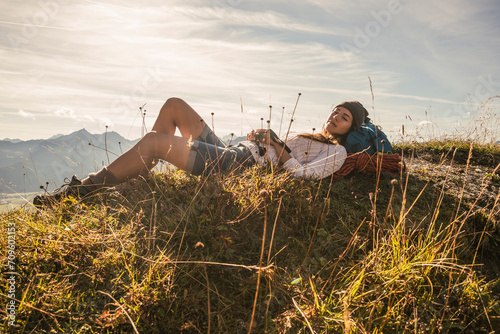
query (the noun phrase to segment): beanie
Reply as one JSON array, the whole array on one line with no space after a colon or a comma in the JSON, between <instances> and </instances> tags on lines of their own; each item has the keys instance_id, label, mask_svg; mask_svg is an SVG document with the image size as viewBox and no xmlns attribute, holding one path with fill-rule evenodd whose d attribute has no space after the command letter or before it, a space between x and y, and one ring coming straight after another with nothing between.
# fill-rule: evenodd
<instances>
[{"instance_id":1,"label":"beanie","mask_svg":"<svg viewBox=\"0 0 500 334\"><path fill-rule=\"evenodd\" d=\"M365 122L369 122L370 120L368 117L368 112L359 101L345 101L335 106L338 107L343 107L347 109L351 112L353 119L353 130L355 130L359 129L361 125Z\"/></svg>"}]
</instances>

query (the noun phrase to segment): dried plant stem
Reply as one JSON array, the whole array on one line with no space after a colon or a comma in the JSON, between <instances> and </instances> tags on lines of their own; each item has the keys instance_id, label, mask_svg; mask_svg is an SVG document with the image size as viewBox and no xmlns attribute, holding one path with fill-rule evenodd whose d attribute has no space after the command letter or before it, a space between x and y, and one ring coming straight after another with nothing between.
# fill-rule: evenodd
<instances>
[{"instance_id":1,"label":"dried plant stem","mask_svg":"<svg viewBox=\"0 0 500 334\"><path fill-rule=\"evenodd\" d=\"M295 307L299 312L302 316L306 322L308 327L312 334L315 334L315 332L312 328L306 316L297 303L293 297L292 299L293 303Z\"/></svg>"},{"instance_id":2,"label":"dried plant stem","mask_svg":"<svg viewBox=\"0 0 500 334\"><path fill-rule=\"evenodd\" d=\"M265 246L266 233L267 221L267 202L264 206L264 210L265 214L264 219L264 223L262 239L261 251L259 263L259 268L257 279L257 283L252 312L251 320L248 333L251 333L253 326L254 319L257 302L259 292L260 280L262 269L262 263Z\"/></svg>"},{"instance_id":3,"label":"dried plant stem","mask_svg":"<svg viewBox=\"0 0 500 334\"><path fill-rule=\"evenodd\" d=\"M105 130L106 128L105 133L105 150L107 158L108 164L109 166L110 162L109 155L108 156L107 140L107 135L108 125L106 125Z\"/></svg>"},{"instance_id":4,"label":"dried plant stem","mask_svg":"<svg viewBox=\"0 0 500 334\"><path fill-rule=\"evenodd\" d=\"M139 333L134 323L134 322L128 313L120 303L112 296L108 293L101 291L97 291L97 292L105 295L112 299L118 307L122 310L129 320L136 334L140 334Z\"/></svg>"},{"instance_id":5,"label":"dried plant stem","mask_svg":"<svg viewBox=\"0 0 500 334\"><path fill-rule=\"evenodd\" d=\"M370 88L372 99L372 109L374 114L373 119L374 123L375 121L375 116L374 99L374 95L372 82L370 76L368 76Z\"/></svg>"},{"instance_id":6,"label":"dried plant stem","mask_svg":"<svg viewBox=\"0 0 500 334\"><path fill-rule=\"evenodd\" d=\"M465 190L468 172L470 164L470 161L472 157L473 145L471 141L468 157L464 174L463 179L463 183L460 196L459 197L459 202L457 206L455 218L453 219L458 219L459 214L463 197Z\"/></svg>"},{"instance_id":7,"label":"dried plant stem","mask_svg":"<svg viewBox=\"0 0 500 334\"><path fill-rule=\"evenodd\" d=\"M294 117L298 104L301 94L302 93L298 93L297 99L295 105L289 124L287 132L285 138L284 142L287 143L288 136L291 129L291 126L294 120ZM278 161L281 161L282 156L284 151L284 149L282 149L278 158Z\"/></svg>"},{"instance_id":8,"label":"dried plant stem","mask_svg":"<svg viewBox=\"0 0 500 334\"><path fill-rule=\"evenodd\" d=\"M282 113L280 122L280 126L278 136L281 137L281 133L283 120L285 107L282 108Z\"/></svg>"},{"instance_id":9,"label":"dried plant stem","mask_svg":"<svg viewBox=\"0 0 500 334\"><path fill-rule=\"evenodd\" d=\"M207 333L210 333L211 331L211 311L210 292L210 284L207 271L207 268L205 264L205 260L203 254L201 254L203 263L203 267L206 281L207 289L207 302L208 320L208 324Z\"/></svg>"},{"instance_id":10,"label":"dried plant stem","mask_svg":"<svg viewBox=\"0 0 500 334\"><path fill-rule=\"evenodd\" d=\"M271 237L268 253L267 263L268 267L270 264L270 260L273 242L274 240L275 231L277 223L281 208L282 204L283 197L281 197L279 202L275 220L274 223L272 232Z\"/></svg>"}]
</instances>

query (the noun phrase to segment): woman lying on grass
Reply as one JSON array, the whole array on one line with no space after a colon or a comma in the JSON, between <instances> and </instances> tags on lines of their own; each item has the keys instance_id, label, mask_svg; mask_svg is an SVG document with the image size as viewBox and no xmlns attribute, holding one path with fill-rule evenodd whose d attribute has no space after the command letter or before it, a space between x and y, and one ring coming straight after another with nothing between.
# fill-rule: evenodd
<instances>
[{"instance_id":1,"label":"woman lying on grass","mask_svg":"<svg viewBox=\"0 0 500 334\"><path fill-rule=\"evenodd\" d=\"M336 106L326 120L321 133L289 135L285 144L270 131L262 129L247 134L247 140L235 146L227 146L219 140L198 113L182 100L177 98L169 98L162 107L151 132L147 133L135 146L123 154L108 166L82 180L74 176L70 182L51 194L37 195L33 201L35 206L49 205L69 196L82 198L95 191L117 185L152 169L158 160L164 160L183 170L195 175L199 175L231 170L256 164L263 165L270 161L275 165L279 164L296 177L305 177L319 179L330 176L341 168L347 156L346 150L342 145L350 131L358 129L362 123L370 121L367 110L357 101L344 102ZM174 136L177 127L182 136Z\"/></svg>"}]
</instances>

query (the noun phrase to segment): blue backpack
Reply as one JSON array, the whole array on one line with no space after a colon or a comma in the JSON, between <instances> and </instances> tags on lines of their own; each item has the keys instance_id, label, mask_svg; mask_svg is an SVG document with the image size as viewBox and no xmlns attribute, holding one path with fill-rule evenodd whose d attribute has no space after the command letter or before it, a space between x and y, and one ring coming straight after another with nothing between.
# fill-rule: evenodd
<instances>
[{"instance_id":1,"label":"blue backpack","mask_svg":"<svg viewBox=\"0 0 500 334\"><path fill-rule=\"evenodd\" d=\"M363 123L358 130L352 131L348 134L346 141L344 145L348 153L352 153L365 152L369 154L375 154L378 152L388 153L392 153L392 147L387 137L384 132L371 123Z\"/></svg>"}]
</instances>

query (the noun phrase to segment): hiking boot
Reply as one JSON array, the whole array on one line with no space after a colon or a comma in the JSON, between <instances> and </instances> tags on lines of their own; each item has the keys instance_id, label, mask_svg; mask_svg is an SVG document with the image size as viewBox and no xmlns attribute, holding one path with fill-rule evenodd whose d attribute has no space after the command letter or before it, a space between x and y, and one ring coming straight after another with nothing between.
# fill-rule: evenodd
<instances>
[{"instance_id":1,"label":"hiking boot","mask_svg":"<svg viewBox=\"0 0 500 334\"><path fill-rule=\"evenodd\" d=\"M33 203L35 207L51 206L59 202L63 199L71 196L75 198L82 198L89 194L90 190L83 186L81 180L76 177L74 174L71 180L65 179L66 184L63 185L59 188L50 193L34 196Z\"/></svg>"}]
</instances>

